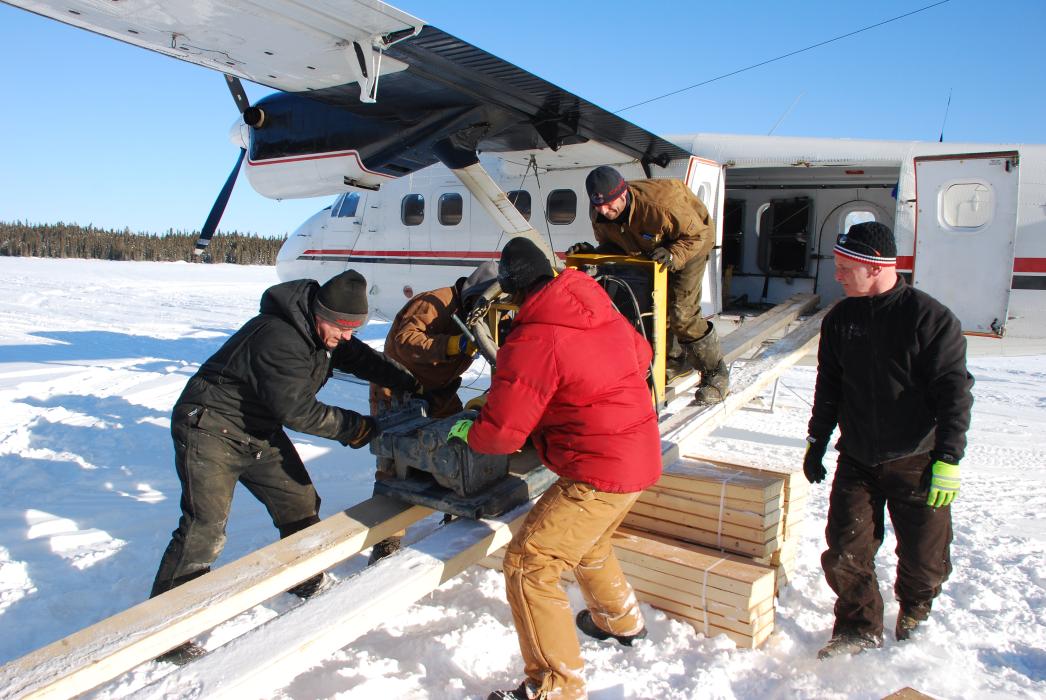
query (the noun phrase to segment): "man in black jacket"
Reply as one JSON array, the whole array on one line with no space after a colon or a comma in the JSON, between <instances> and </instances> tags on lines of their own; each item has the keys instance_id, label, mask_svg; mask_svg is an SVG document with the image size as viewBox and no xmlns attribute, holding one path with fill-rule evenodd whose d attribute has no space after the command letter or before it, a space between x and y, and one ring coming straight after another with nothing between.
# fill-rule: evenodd
<instances>
[{"instance_id":1,"label":"man in black jacket","mask_svg":"<svg viewBox=\"0 0 1046 700\"><path fill-rule=\"evenodd\" d=\"M833 638L819 653L819 659L882 646L884 606L875 575L874 557L884 538L884 506L888 508L897 540L898 567L895 593L900 605L894 634L899 641L907 639L930 612L931 605L951 571L949 548L952 537L950 505L959 491L959 469L970 421L973 379L966 369L966 345L958 318L928 294L909 286L896 273L896 248L892 230L878 222L856 224L838 238L834 251L836 278L847 296L823 320L818 354L818 371L804 469L808 481L821 482L827 475L822 463L834 426L840 427L838 464L832 486L826 532L828 548L821 557L827 582L837 595Z\"/></svg>"},{"instance_id":2,"label":"man in black jacket","mask_svg":"<svg viewBox=\"0 0 1046 700\"><path fill-rule=\"evenodd\" d=\"M190 379L172 411L172 429L177 473L182 486L181 518L160 563L151 594L151 598L206 573L224 548L226 524L236 483L240 482L265 506L282 538L318 522L320 499L303 464L283 427L336 441L356 449L365 446L377 433L374 418L317 401L317 393L337 369L398 391L414 391L418 384L412 374L353 336L365 324L368 313L365 278L351 269L321 285L309 279L276 284L262 295L259 314L242 326ZM182 663L203 652L189 643L167 654L165 660ZM315 593L324 578L321 573L290 590L304 599Z\"/></svg>"}]
</instances>

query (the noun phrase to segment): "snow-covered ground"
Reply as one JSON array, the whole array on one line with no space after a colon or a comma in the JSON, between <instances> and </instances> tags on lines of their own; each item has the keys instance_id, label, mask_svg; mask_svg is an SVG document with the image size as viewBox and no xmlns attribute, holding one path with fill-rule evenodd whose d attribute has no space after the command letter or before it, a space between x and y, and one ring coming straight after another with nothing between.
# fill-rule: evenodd
<instances>
[{"instance_id":1,"label":"snow-covered ground","mask_svg":"<svg viewBox=\"0 0 1046 700\"><path fill-rule=\"evenodd\" d=\"M5 663L143 600L178 516L178 491L168 430L170 406L197 365L256 310L260 293L276 280L273 268L0 258L0 630L0 663ZM723 637L709 639L645 606L650 638L632 650L586 640L583 645L591 697L604 700L623 698L879 698L908 685L939 698L1046 698L1046 445L1046 355L1004 356L977 352L971 358L976 400L960 498L954 507L953 574L919 638L856 657L818 662L814 655L830 634L833 597L819 569L828 485L813 486L795 583L780 595L775 633L759 651L739 650ZM474 567L407 610L389 610L387 622L271 694L288 698L483 698L491 689L514 687L521 678L521 663L500 574ZM807 364L785 374L773 412L746 409L700 444L705 454L799 467L815 371ZM373 457L311 436L293 436L323 498L323 517L370 497ZM271 542L276 535L262 507L243 490L235 500L222 564ZM284 593L199 639L210 648L297 604L297 598ZM893 621L894 543L890 532L877 561L889 628ZM324 400L365 412L366 387L334 381L322 392ZM116 697L170 667L149 662L120 684L98 690L95 697ZM365 552L333 570L340 580L363 568ZM380 347L387 326L374 322L363 337ZM487 383L478 362L466 383ZM576 608L582 604L576 588L569 593ZM411 534L436 526L430 518Z\"/></svg>"}]
</instances>

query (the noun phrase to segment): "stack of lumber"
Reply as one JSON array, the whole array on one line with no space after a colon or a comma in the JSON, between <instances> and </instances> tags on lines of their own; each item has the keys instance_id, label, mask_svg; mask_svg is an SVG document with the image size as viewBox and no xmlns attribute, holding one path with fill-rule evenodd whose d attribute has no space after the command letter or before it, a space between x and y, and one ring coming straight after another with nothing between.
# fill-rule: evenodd
<instances>
[{"instance_id":1,"label":"stack of lumber","mask_svg":"<svg viewBox=\"0 0 1046 700\"><path fill-rule=\"evenodd\" d=\"M801 472L790 472L696 457L687 457L668 464L658 482L642 493L614 537L615 552L639 599L690 625L707 635L726 634L741 647L754 648L763 642L773 630L776 594L793 576L808 486ZM486 566L501 568L502 551L483 560Z\"/></svg>"},{"instance_id":2,"label":"stack of lumber","mask_svg":"<svg viewBox=\"0 0 1046 700\"><path fill-rule=\"evenodd\" d=\"M756 558L769 558L780 547L784 537L784 481L781 476L749 471L684 457L667 466L658 482L643 493L624 520L626 526L652 533Z\"/></svg>"},{"instance_id":3,"label":"stack of lumber","mask_svg":"<svg viewBox=\"0 0 1046 700\"><path fill-rule=\"evenodd\" d=\"M633 587L639 600L666 612L670 617L686 622L707 636L726 634L741 648L757 648L773 631L775 604L773 571L768 567L756 564L747 558L623 527L614 534L613 545L622 569ZM502 549L480 560L481 565L501 569L504 553ZM566 571L563 580L574 581L572 572Z\"/></svg>"},{"instance_id":4,"label":"stack of lumber","mask_svg":"<svg viewBox=\"0 0 1046 700\"><path fill-rule=\"evenodd\" d=\"M756 466L734 462L726 462L699 456L692 456L692 458L729 470L737 470L751 474L783 479L784 487L781 511L780 544L769 556L754 558L759 563L770 565L775 569L777 577L775 589L778 591L794 577L797 556L809 492L809 483L801 471L786 470L767 466Z\"/></svg>"}]
</instances>

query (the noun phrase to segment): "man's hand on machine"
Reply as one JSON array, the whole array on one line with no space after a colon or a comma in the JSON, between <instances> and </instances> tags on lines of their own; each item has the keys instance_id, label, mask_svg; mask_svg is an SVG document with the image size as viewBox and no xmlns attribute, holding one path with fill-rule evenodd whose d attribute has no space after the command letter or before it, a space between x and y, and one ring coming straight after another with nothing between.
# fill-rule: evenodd
<instances>
[{"instance_id":1,"label":"man's hand on machine","mask_svg":"<svg viewBox=\"0 0 1046 700\"><path fill-rule=\"evenodd\" d=\"M372 416L366 415L361 416L360 426L357 431L345 444L354 449L358 449L364 447L380 434L380 429L377 422Z\"/></svg>"},{"instance_id":2,"label":"man's hand on machine","mask_svg":"<svg viewBox=\"0 0 1046 700\"><path fill-rule=\"evenodd\" d=\"M448 443L454 440L458 440L467 445L469 432L474 422L472 419L460 419L454 423L447 437Z\"/></svg>"},{"instance_id":3,"label":"man's hand on machine","mask_svg":"<svg viewBox=\"0 0 1046 700\"><path fill-rule=\"evenodd\" d=\"M650 259L670 271L676 271L677 269L674 265L672 253L667 249L663 247L656 247L650 254Z\"/></svg>"}]
</instances>

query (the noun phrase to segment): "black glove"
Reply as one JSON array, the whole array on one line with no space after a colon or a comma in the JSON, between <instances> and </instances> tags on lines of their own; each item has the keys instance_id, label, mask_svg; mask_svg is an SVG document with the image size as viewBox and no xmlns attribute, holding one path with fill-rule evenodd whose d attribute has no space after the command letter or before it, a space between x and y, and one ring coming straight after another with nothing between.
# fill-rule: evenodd
<instances>
[{"instance_id":1,"label":"black glove","mask_svg":"<svg viewBox=\"0 0 1046 700\"><path fill-rule=\"evenodd\" d=\"M825 479L827 472L823 464L823 459L828 447L828 438L815 438L811 436L806 438L807 446L803 464L803 470L806 477L810 483L820 483Z\"/></svg>"},{"instance_id":2,"label":"black glove","mask_svg":"<svg viewBox=\"0 0 1046 700\"><path fill-rule=\"evenodd\" d=\"M595 248L591 243L585 242L579 242L572 245L567 249L566 254L568 255L592 253L595 252Z\"/></svg>"},{"instance_id":3,"label":"black glove","mask_svg":"<svg viewBox=\"0 0 1046 700\"><path fill-rule=\"evenodd\" d=\"M672 253L664 247L656 247L650 254L650 259L671 271L675 271Z\"/></svg>"},{"instance_id":4,"label":"black glove","mask_svg":"<svg viewBox=\"0 0 1046 700\"><path fill-rule=\"evenodd\" d=\"M353 449L358 449L364 447L380 434L380 429L377 422L372 416L366 415L361 416L360 426L355 435L348 440L346 444Z\"/></svg>"}]
</instances>

